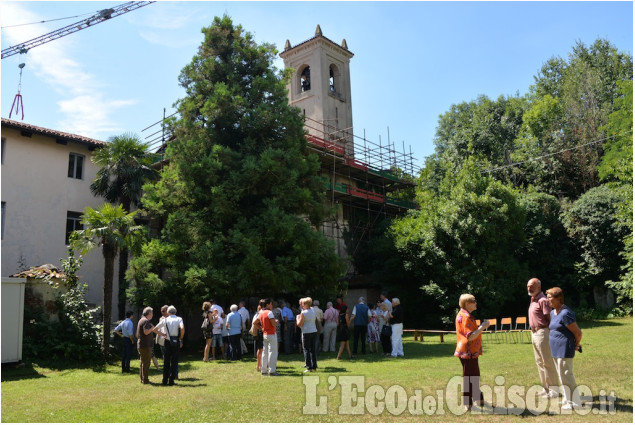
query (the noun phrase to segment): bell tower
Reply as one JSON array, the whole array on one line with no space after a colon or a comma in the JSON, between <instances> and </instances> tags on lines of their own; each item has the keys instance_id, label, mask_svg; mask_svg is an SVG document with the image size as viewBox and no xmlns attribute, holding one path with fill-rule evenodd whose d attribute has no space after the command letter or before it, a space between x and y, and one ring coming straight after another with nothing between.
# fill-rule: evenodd
<instances>
[{"instance_id":1,"label":"bell tower","mask_svg":"<svg viewBox=\"0 0 635 425\"><path fill-rule=\"evenodd\" d=\"M309 134L343 147L348 156L353 154L353 131L350 74L349 62L354 55L349 51L345 38L340 45L323 36L321 28L317 25L314 37L293 47L287 39L284 50L280 55L283 59L285 68L294 68L294 73L288 85L290 105L299 107L305 117L305 126Z\"/></svg>"}]
</instances>

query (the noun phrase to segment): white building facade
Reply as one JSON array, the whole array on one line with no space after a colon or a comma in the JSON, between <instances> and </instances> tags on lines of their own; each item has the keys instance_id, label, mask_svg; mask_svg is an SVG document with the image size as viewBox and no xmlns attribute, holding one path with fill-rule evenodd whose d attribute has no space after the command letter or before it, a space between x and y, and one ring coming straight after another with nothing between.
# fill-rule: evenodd
<instances>
[{"instance_id":1,"label":"white building facade","mask_svg":"<svg viewBox=\"0 0 635 425\"><path fill-rule=\"evenodd\" d=\"M2 118L1 139L2 143L1 188L2 214L1 275L8 276L29 267L50 264L61 266L60 259L67 257L68 233L81 228L80 217L86 207L99 208L105 200L91 195L90 186L99 168L91 160L94 150L102 146L105 142ZM99 248L85 256L80 273L80 281L88 284L87 302L96 305L102 305L104 258ZM114 295L118 293L118 282L113 282ZM113 302L113 318L117 313L117 303ZM117 277L117 262L114 270Z\"/></svg>"}]
</instances>

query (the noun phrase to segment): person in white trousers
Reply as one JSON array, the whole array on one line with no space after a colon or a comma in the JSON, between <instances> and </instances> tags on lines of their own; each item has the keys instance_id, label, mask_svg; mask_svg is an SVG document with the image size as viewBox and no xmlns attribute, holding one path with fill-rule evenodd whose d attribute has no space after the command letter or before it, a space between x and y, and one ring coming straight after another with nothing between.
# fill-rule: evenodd
<instances>
[{"instance_id":1,"label":"person in white trousers","mask_svg":"<svg viewBox=\"0 0 635 425\"><path fill-rule=\"evenodd\" d=\"M403 312L401 307L399 298L393 298L392 301L393 310L390 314L390 322L392 330L392 334L391 338L392 342L392 349L391 356L395 357L399 356L404 357L403 344L402 345L403 323Z\"/></svg>"}]
</instances>

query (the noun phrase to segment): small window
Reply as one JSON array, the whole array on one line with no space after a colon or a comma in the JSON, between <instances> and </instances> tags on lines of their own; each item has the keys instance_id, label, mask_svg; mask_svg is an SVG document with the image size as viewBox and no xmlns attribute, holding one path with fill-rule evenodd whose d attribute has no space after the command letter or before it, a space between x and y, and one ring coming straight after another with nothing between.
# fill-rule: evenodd
<instances>
[{"instance_id":1,"label":"small window","mask_svg":"<svg viewBox=\"0 0 635 425\"><path fill-rule=\"evenodd\" d=\"M82 213L70 211L67 212L66 231L65 242L67 246L69 243L69 238L71 233L76 230L83 230L83 226L81 220Z\"/></svg>"},{"instance_id":2,"label":"small window","mask_svg":"<svg viewBox=\"0 0 635 425\"><path fill-rule=\"evenodd\" d=\"M300 84L301 92L309 91L311 87L310 86L310 67L306 66L302 71L300 75Z\"/></svg>"},{"instance_id":3,"label":"small window","mask_svg":"<svg viewBox=\"0 0 635 425\"><path fill-rule=\"evenodd\" d=\"M340 82L340 72L338 68L334 63L329 66L329 89L330 93L337 93L341 91Z\"/></svg>"},{"instance_id":4,"label":"small window","mask_svg":"<svg viewBox=\"0 0 635 425\"><path fill-rule=\"evenodd\" d=\"M2 137L1 140L1 163L4 164L4 156L5 150L6 138Z\"/></svg>"},{"instance_id":5,"label":"small window","mask_svg":"<svg viewBox=\"0 0 635 425\"><path fill-rule=\"evenodd\" d=\"M4 202L1 202L1 231L0 229L1 234L0 236L3 241L4 237L5 220L6 208L6 202L2 201Z\"/></svg>"},{"instance_id":6,"label":"small window","mask_svg":"<svg viewBox=\"0 0 635 425\"><path fill-rule=\"evenodd\" d=\"M329 88L331 92L335 92L335 78L333 68L331 65L329 73L330 74L329 79Z\"/></svg>"},{"instance_id":7,"label":"small window","mask_svg":"<svg viewBox=\"0 0 635 425\"><path fill-rule=\"evenodd\" d=\"M70 153L69 157L68 174L68 178L82 179L83 173L84 156L74 153Z\"/></svg>"}]
</instances>

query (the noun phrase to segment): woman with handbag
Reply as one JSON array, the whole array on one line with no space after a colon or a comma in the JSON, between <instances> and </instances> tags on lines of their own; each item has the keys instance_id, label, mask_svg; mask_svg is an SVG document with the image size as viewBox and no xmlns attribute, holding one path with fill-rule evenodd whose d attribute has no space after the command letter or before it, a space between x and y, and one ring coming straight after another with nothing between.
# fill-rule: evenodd
<instances>
[{"instance_id":1,"label":"woman with handbag","mask_svg":"<svg viewBox=\"0 0 635 425\"><path fill-rule=\"evenodd\" d=\"M347 312L347 307L348 306L344 305L340 308L340 312L338 320L338 325L336 333L336 340L340 342L340 346L337 358L339 360L341 359L341 355L345 347L346 348L350 359L352 359L352 355L349 342L350 336L349 326L351 321L349 316Z\"/></svg>"},{"instance_id":2,"label":"woman with handbag","mask_svg":"<svg viewBox=\"0 0 635 425\"><path fill-rule=\"evenodd\" d=\"M249 333L253 336L254 344L254 352L256 356L257 360L257 371L261 373L262 365L262 355L264 344L262 327L260 323L259 316L261 310L261 306L259 304L257 307L257 311L252 319L252 325Z\"/></svg>"},{"instance_id":3,"label":"woman with handbag","mask_svg":"<svg viewBox=\"0 0 635 425\"><path fill-rule=\"evenodd\" d=\"M213 322L212 315L210 310L212 305L207 301L203 303L202 309L203 311L202 317L203 321L201 328L206 344L205 343L203 362L209 362L209 354L212 343L213 331Z\"/></svg>"},{"instance_id":4,"label":"woman with handbag","mask_svg":"<svg viewBox=\"0 0 635 425\"><path fill-rule=\"evenodd\" d=\"M388 306L385 302L380 302L378 312L380 335L380 340L384 356L390 356L392 349L391 339L392 331L391 325L389 323L390 318Z\"/></svg>"}]
</instances>

